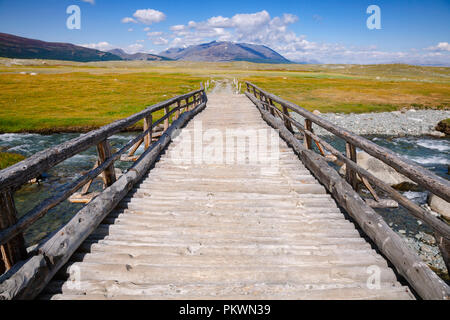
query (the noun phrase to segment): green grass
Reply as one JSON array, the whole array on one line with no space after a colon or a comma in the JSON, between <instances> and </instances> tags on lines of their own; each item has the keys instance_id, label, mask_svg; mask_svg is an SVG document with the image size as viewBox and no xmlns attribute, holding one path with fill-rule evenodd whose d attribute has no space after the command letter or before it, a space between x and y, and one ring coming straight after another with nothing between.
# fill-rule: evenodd
<instances>
[{"instance_id":1,"label":"green grass","mask_svg":"<svg viewBox=\"0 0 450 320\"><path fill-rule=\"evenodd\" d=\"M282 77L252 76L243 79L249 81L264 89L311 111L318 110L322 112L357 113L392 111L404 108L419 108L448 109L450 105L450 83L406 81L382 81L364 78L320 77L300 76L296 74Z\"/></svg>"},{"instance_id":2,"label":"green grass","mask_svg":"<svg viewBox=\"0 0 450 320\"><path fill-rule=\"evenodd\" d=\"M375 65L371 66L349 65L278 65L241 62L223 63L173 62L153 62L131 61L83 63L43 60L13 60L0 58L0 132L36 132L47 133L56 132L87 131L131 115L150 105L199 88L199 81L227 79L249 80L263 88L310 110L351 113L393 111L404 107L449 109L450 105L450 68L400 65ZM35 76L20 74L20 72L36 72Z\"/></svg>"},{"instance_id":3,"label":"green grass","mask_svg":"<svg viewBox=\"0 0 450 320\"><path fill-rule=\"evenodd\" d=\"M2 170L21 161L25 159L25 157L19 154L12 153L6 152L0 152L0 170Z\"/></svg>"},{"instance_id":4,"label":"green grass","mask_svg":"<svg viewBox=\"0 0 450 320\"><path fill-rule=\"evenodd\" d=\"M0 132L43 132L84 131L101 126L136 113L148 106L170 98L199 88L201 78L183 74L132 73L128 74L92 74L79 72L59 74L39 74L35 76L15 74L0 74Z\"/></svg>"}]
</instances>

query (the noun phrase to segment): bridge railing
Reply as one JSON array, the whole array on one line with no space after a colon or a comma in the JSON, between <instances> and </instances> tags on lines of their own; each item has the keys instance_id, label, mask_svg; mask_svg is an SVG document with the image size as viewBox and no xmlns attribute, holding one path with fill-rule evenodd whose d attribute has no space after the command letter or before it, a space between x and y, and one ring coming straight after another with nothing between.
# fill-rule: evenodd
<instances>
[{"instance_id":1,"label":"bridge railing","mask_svg":"<svg viewBox=\"0 0 450 320\"><path fill-rule=\"evenodd\" d=\"M23 267L18 262L28 261L38 254L47 261L38 263L51 264L46 267L53 273L61 266L62 261L70 256L76 248L73 244L88 236L95 223L107 212L113 209L112 205L118 203L145 172L160 152L170 141L175 133L181 126L206 105L207 97L203 88L167 100L149 107L142 111L127 118L115 122L54 147L42 151L0 172L0 246L1 250L0 271L0 298L30 297L34 294L23 294L24 288L11 287L6 282L17 269ZM60 163L94 146L98 149L98 159L94 168L70 183L53 195L37 205L18 219L14 201L14 192L31 180L37 178L45 172ZM37 249L30 253L25 248L23 233L38 220L45 216L50 210L75 194L79 189L77 196L86 199L87 205L59 231L37 245ZM111 136L134 125L141 120L144 120L143 131L118 150L113 151L108 140ZM118 179L115 172L114 162L121 159L135 162L127 172ZM102 174L104 191L94 195L88 193L93 180ZM154 129L161 125L165 128L155 143ZM133 155L141 144L144 144L144 153L139 156ZM156 120L155 113L164 110L164 116ZM40 285L33 289L27 289L35 293L39 291ZM64 234L75 238L70 240L60 236ZM51 250L59 251L52 256ZM31 270L38 272L35 265ZM73 222L80 216L78 223Z\"/></svg>"},{"instance_id":2,"label":"bridge railing","mask_svg":"<svg viewBox=\"0 0 450 320\"><path fill-rule=\"evenodd\" d=\"M407 278L414 272L411 268L414 263L419 261L418 255L411 256L404 243L397 243L401 240L386 224L371 207L382 207L385 200L379 197L373 185L386 193L391 199L400 204L410 212L413 216L427 224L433 231L447 267L449 267L450 243L450 227L448 223L436 217L360 166L357 162L356 148L361 149L410 179L428 191L450 202L450 182L442 178L413 162L398 156L393 152L330 122L305 109L268 92L249 82L246 82L247 96L258 108L268 122L284 132L284 138L290 139L304 158L305 163L311 162L310 169L322 162L322 168L317 167L313 172L349 213L354 212L358 220L363 224L362 229L369 234L374 231L372 239L390 259L404 277L413 282L413 278ZM344 197L337 192L340 176L336 176L337 172L331 173L327 162L338 160L346 165L345 179L352 190L352 197L362 198L356 193L359 187L358 176L367 190L371 193L374 199L358 202L353 209L348 200L348 194ZM346 145L345 155L323 139L314 133L313 123L345 141ZM421 290L427 286L423 283L429 280L438 287L443 284L448 296L448 288L442 280L430 274L431 270L427 267L423 270L422 279L414 279ZM370 230L369 225L376 220L380 225L379 229L386 227L391 232L385 231L384 243L379 241L381 232ZM303 145L300 145L294 135L294 126L303 134ZM304 117L303 125L291 116L292 112ZM371 215L362 219L358 211L365 210ZM408 267L401 266L405 264L406 256L410 257ZM392 245L402 248L390 248L389 242L397 242ZM314 152L313 143L317 148L319 154ZM424 296L430 293L429 289ZM345 193L343 188L340 193Z\"/></svg>"}]
</instances>

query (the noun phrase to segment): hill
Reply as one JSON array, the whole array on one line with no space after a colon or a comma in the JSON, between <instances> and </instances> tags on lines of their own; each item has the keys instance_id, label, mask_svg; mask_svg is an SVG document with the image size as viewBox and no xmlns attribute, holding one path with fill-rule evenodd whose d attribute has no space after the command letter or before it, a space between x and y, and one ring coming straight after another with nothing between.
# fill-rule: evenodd
<instances>
[{"instance_id":1,"label":"hill","mask_svg":"<svg viewBox=\"0 0 450 320\"><path fill-rule=\"evenodd\" d=\"M0 57L26 59L41 59L62 60L82 62L101 61L107 61L122 60L122 58L114 54L93 49L91 49L67 43L48 42L26 38L4 33L0 33Z\"/></svg>"},{"instance_id":2,"label":"hill","mask_svg":"<svg viewBox=\"0 0 450 320\"><path fill-rule=\"evenodd\" d=\"M275 51L266 46L241 43L227 42L219 42L213 41L213 42L197 45L190 46L185 48L172 48L162 52L159 55L170 58L175 60L192 61L219 62L236 61L245 61L259 63L293 63Z\"/></svg>"},{"instance_id":3,"label":"hill","mask_svg":"<svg viewBox=\"0 0 450 320\"><path fill-rule=\"evenodd\" d=\"M119 49L108 50L109 53L116 55L120 57L124 60L135 61L133 60L150 61L165 61L174 60L167 57L164 57L157 55L145 53L141 53L129 54L124 51L125 50Z\"/></svg>"}]
</instances>

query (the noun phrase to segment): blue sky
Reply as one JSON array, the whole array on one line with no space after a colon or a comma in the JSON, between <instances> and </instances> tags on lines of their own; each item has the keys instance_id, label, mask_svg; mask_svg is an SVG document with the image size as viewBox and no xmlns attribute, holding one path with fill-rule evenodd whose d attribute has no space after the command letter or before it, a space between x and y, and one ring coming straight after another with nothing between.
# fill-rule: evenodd
<instances>
[{"instance_id":1,"label":"blue sky","mask_svg":"<svg viewBox=\"0 0 450 320\"><path fill-rule=\"evenodd\" d=\"M381 1L375 0L361 1L324 0L320 1L248 0L206 1L188 0L155 1L131 0L33 0L0 0L0 31L17 35L49 41L73 43L103 50L119 47L129 52L146 52L157 53L171 47L180 47L215 40L223 40L263 44L272 48L294 61L333 63L367 63L400 62L423 64L441 64L450 65L450 0L426 1ZM70 5L78 5L81 10L81 30L69 30L66 26L67 15L66 8ZM365 22L370 15L365 12L369 5L378 5L381 10L381 29L369 30Z\"/></svg>"}]
</instances>

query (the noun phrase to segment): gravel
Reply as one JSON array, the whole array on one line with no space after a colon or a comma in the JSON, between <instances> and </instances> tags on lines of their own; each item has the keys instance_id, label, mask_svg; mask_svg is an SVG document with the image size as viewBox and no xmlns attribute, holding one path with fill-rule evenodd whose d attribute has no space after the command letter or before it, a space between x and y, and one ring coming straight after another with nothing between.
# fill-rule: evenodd
<instances>
[{"instance_id":1,"label":"gravel","mask_svg":"<svg viewBox=\"0 0 450 320\"><path fill-rule=\"evenodd\" d=\"M318 114L319 116L324 118L337 125L360 135L372 135L370 134L397 136L412 135L428 135L443 136L442 133L435 131L435 127L441 120L450 118L450 111L446 110L421 110L409 109L409 110L379 113L351 114L328 113ZM317 135L331 135L329 132L314 124L314 130ZM291 113L296 120L303 123L303 117L295 113Z\"/></svg>"}]
</instances>

